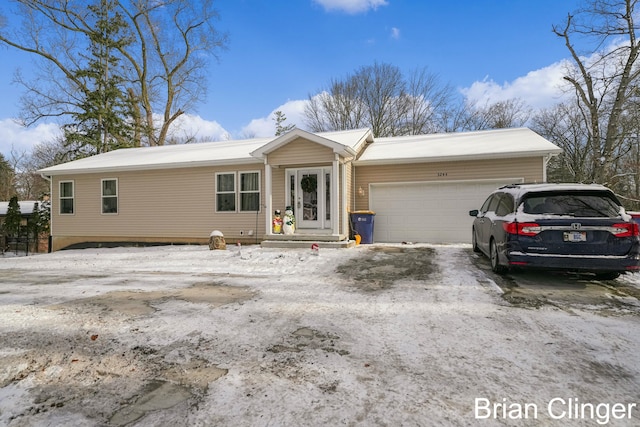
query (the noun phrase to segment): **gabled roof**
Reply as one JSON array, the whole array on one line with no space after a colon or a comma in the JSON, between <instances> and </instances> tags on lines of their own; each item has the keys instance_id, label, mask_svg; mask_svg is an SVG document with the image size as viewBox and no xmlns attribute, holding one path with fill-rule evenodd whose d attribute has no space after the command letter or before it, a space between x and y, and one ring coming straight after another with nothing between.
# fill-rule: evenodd
<instances>
[{"instance_id":1,"label":"gabled roof","mask_svg":"<svg viewBox=\"0 0 640 427\"><path fill-rule=\"evenodd\" d=\"M207 166L263 163L262 156L299 137L306 139L331 148L336 152L344 156L353 156L365 143L373 140L370 129L320 133L315 134L298 129L295 129L275 139L273 137L239 140L135 148L120 149L46 168L38 171L45 176L76 174L177 168Z\"/></svg>"},{"instance_id":2,"label":"gabled roof","mask_svg":"<svg viewBox=\"0 0 640 427\"><path fill-rule=\"evenodd\" d=\"M120 149L54 166L43 169L38 172L44 175L53 175L147 170L235 164L260 163L260 161L248 154L253 150L267 143L272 138L262 138L237 141L223 141L192 144L185 144L150 147Z\"/></svg>"},{"instance_id":3,"label":"gabled roof","mask_svg":"<svg viewBox=\"0 0 640 427\"><path fill-rule=\"evenodd\" d=\"M339 154L344 157L351 157L356 155L365 142L373 142L373 137L370 129L360 129L354 130L319 133L311 133L297 128L280 136L252 152L251 155L257 158L261 158L294 140L298 138L302 138L307 140L332 149L334 153Z\"/></svg>"},{"instance_id":4,"label":"gabled roof","mask_svg":"<svg viewBox=\"0 0 640 427\"><path fill-rule=\"evenodd\" d=\"M370 145L355 164L364 165L431 162L506 158L529 157L559 154L563 150L528 128L505 129L454 133L433 134L384 138L376 138L375 143Z\"/></svg>"},{"instance_id":5,"label":"gabled roof","mask_svg":"<svg viewBox=\"0 0 640 427\"><path fill-rule=\"evenodd\" d=\"M366 129L319 133L311 133L297 128L276 138L271 137L241 140L122 149L42 169L40 173L47 176L89 173L99 173L209 166L251 164L263 163L264 156L296 139L301 138L327 147L343 157L355 157L362 152L355 165L364 165L447 161L456 160L543 156L561 153L561 149L529 129L519 128L475 132L423 135L374 139L370 130Z\"/></svg>"}]
</instances>

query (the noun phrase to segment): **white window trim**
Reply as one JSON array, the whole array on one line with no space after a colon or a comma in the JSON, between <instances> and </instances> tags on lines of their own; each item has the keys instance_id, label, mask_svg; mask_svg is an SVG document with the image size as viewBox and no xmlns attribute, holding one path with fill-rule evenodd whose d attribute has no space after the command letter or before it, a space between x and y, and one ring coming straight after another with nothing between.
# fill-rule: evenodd
<instances>
[{"instance_id":1,"label":"white window trim","mask_svg":"<svg viewBox=\"0 0 640 427\"><path fill-rule=\"evenodd\" d=\"M255 213L255 210L241 210L241 195L247 193L257 193L259 198L259 208L258 212L262 212L262 175L260 170L240 170L242 171L218 172L215 173L215 214ZM256 172L258 176L258 191L242 191L241 186L241 174L251 174ZM235 210L222 211L218 209L218 194L230 194L234 193ZM221 175L234 175L234 190L233 191L218 192L218 177Z\"/></svg>"},{"instance_id":2,"label":"white window trim","mask_svg":"<svg viewBox=\"0 0 640 427\"><path fill-rule=\"evenodd\" d=\"M101 208L100 206L101 215L118 215L120 206L119 203L119 185L118 178L102 178L101 181L101 197L100 202ZM116 195L104 196L104 181L116 181ZM109 198L116 198L116 212L104 212L104 197Z\"/></svg>"},{"instance_id":3,"label":"white window trim","mask_svg":"<svg viewBox=\"0 0 640 427\"><path fill-rule=\"evenodd\" d=\"M58 193L59 207L58 211L59 215L75 215L75 180L62 180L58 182ZM72 200L72 213L62 213L62 200L68 200ZM62 195L61 186L66 183L71 183L72 195L64 197Z\"/></svg>"},{"instance_id":4,"label":"white window trim","mask_svg":"<svg viewBox=\"0 0 640 427\"><path fill-rule=\"evenodd\" d=\"M214 185L215 187L215 214L232 214L238 212L237 187L238 189L237 180L237 172L216 172ZM220 210L218 204L218 194L230 194L234 193L234 197L235 203L234 210ZM218 177L222 175L234 175L234 187L233 191L228 191L218 192Z\"/></svg>"},{"instance_id":5,"label":"white window trim","mask_svg":"<svg viewBox=\"0 0 640 427\"><path fill-rule=\"evenodd\" d=\"M237 189L237 204L238 212L245 213L250 212L254 213L257 210L242 210L241 202L241 198L242 194L258 194L258 212L262 211L261 200L262 196L261 185L262 183L260 170L254 170L250 171L237 171L237 180L238 184ZM242 191L241 184L242 184L241 177L242 174L251 174L256 173L258 176L258 191Z\"/></svg>"}]
</instances>

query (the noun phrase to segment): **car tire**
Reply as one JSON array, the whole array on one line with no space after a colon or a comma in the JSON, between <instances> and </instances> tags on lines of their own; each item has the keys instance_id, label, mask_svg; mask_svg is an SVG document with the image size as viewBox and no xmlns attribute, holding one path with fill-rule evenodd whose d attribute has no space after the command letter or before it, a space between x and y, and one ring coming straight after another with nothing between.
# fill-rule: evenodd
<instances>
[{"instance_id":1,"label":"car tire","mask_svg":"<svg viewBox=\"0 0 640 427\"><path fill-rule=\"evenodd\" d=\"M601 280L613 280L619 277L621 273L615 272L603 272L601 273L596 273L595 275L596 279Z\"/></svg>"},{"instance_id":2,"label":"car tire","mask_svg":"<svg viewBox=\"0 0 640 427\"><path fill-rule=\"evenodd\" d=\"M495 239L491 239L490 244L489 259L490 257L491 268L494 273L500 274L505 273L507 269L499 263L499 257L498 253L497 246Z\"/></svg>"},{"instance_id":3,"label":"car tire","mask_svg":"<svg viewBox=\"0 0 640 427\"><path fill-rule=\"evenodd\" d=\"M473 251L477 253L481 252L477 244L477 239L476 232L475 228L472 228L472 245Z\"/></svg>"}]
</instances>

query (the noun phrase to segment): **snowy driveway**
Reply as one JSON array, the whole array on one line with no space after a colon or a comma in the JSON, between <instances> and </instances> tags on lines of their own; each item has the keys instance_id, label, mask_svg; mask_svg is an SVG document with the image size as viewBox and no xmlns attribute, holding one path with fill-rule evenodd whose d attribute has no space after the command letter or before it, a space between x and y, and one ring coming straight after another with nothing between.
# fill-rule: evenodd
<instances>
[{"instance_id":1,"label":"snowy driveway","mask_svg":"<svg viewBox=\"0 0 640 427\"><path fill-rule=\"evenodd\" d=\"M640 306L633 292L640 284L638 274L601 284L569 282L570 294L544 283L531 284L516 299L510 289L505 294L469 246L425 246L364 245L348 250L322 250L317 257L309 250L283 250L246 247L214 252L203 246L91 249L26 257L0 258L0 425L18 426L97 425L251 426L402 425L549 425L638 425L640 421ZM578 289L586 289L592 296L583 300L567 297ZM512 281L549 280L547 275L508 279Z\"/></svg>"}]
</instances>

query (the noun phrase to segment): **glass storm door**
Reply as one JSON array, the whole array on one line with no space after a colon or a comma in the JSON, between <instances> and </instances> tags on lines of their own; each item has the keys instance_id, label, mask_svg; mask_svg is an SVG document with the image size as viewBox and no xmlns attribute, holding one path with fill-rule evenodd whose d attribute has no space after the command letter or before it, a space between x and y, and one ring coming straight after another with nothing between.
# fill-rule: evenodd
<instances>
[{"instance_id":1,"label":"glass storm door","mask_svg":"<svg viewBox=\"0 0 640 427\"><path fill-rule=\"evenodd\" d=\"M308 169L288 170L288 174L289 189L287 197L287 203L293 207L296 220L296 228L328 228L331 226L330 217L330 209L331 197L330 193L331 185L331 175L330 168L320 168L316 169Z\"/></svg>"}]
</instances>

